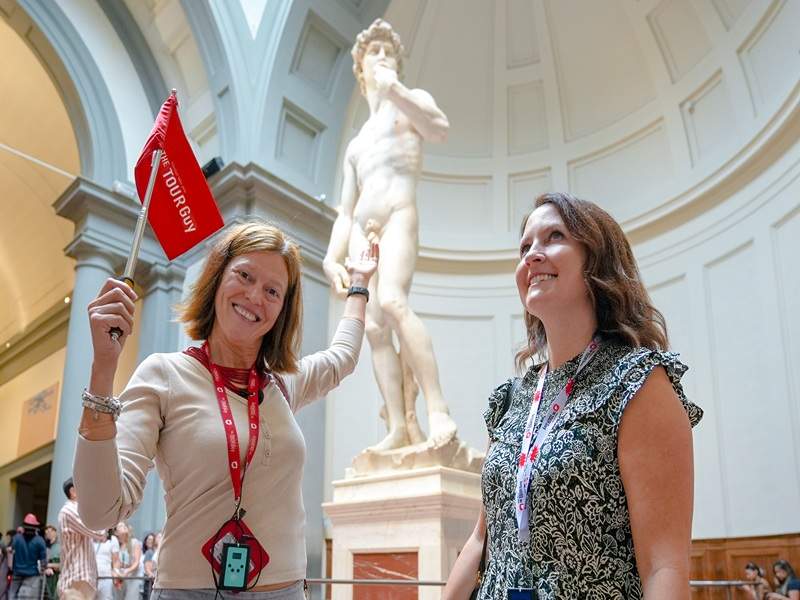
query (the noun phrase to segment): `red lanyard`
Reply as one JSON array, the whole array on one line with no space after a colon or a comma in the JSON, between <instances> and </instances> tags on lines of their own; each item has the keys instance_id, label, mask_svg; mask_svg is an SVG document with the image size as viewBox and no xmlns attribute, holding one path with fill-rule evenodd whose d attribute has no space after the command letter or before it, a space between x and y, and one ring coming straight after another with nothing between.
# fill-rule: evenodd
<instances>
[{"instance_id":1,"label":"red lanyard","mask_svg":"<svg viewBox=\"0 0 800 600\"><path fill-rule=\"evenodd\" d=\"M533 466L538 456L541 445L554 426L556 418L567 403L572 393L575 381L578 375L598 351L600 344L600 337L594 337L584 351L576 371L559 393L548 412L543 418L535 439L533 435L533 428L540 403L543 396L545 380L549 365L545 362L540 371L537 387L532 403L527 422L517 469L516 514L518 526L518 537L521 542L527 541L529 537L529 529L528 516L529 512L528 495Z\"/></svg>"},{"instance_id":2,"label":"red lanyard","mask_svg":"<svg viewBox=\"0 0 800 600\"><path fill-rule=\"evenodd\" d=\"M235 501L238 507L241 500L243 480L248 466L254 457L259 435L259 411L258 394L260 379L256 367L252 367L249 374L248 395L248 406L249 436L245 464L241 465L240 447L236 427L227 397L223 379L217 366L211 361L207 341L203 346L203 350L209 358L208 363L212 376L221 416L225 430L228 454L228 463L235 497Z\"/></svg>"}]
</instances>

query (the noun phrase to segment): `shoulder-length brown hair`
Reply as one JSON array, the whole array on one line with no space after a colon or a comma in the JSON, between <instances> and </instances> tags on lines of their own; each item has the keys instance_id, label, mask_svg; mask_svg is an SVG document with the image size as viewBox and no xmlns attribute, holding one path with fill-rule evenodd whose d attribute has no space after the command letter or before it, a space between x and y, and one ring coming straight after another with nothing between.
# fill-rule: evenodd
<instances>
[{"instance_id":1,"label":"shoulder-length brown hair","mask_svg":"<svg viewBox=\"0 0 800 600\"><path fill-rule=\"evenodd\" d=\"M599 334L606 340L632 346L664 350L669 347L665 320L661 312L654 307L644 286L630 245L619 224L605 211L595 204L564 193L549 193L538 197L534 203L534 210L545 204L552 204L559 213L572 237L582 245L586 253L584 277L589 295L595 310ZM527 346L516 354L517 368L523 368L527 360L537 355L545 355L548 346L543 322L526 311L524 318L527 334ZM520 237L524 232L529 215L522 222Z\"/></svg>"},{"instance_id":2,"label":"shoulder-length brown hair","mask_svg":"<svg viewBox=\"0 0 800 600\"><path fill-rule=\"evenodd\" d=\"M263 338L256 362L278 373L293 373L297 371L298 354L301 335L302 312L301 259L298 247L277 226L261 221L250 221L232 226L214 245L204 265L201 275L192 287L189 297L179 307L179 321L184 323L187 334L194 340L208 339L216 321L215 306L215 296L226 267L234 257L253 252L276 252L283 257L288 273L288 287L280 314L272 328Z\"/></svg>"}]
</instances>

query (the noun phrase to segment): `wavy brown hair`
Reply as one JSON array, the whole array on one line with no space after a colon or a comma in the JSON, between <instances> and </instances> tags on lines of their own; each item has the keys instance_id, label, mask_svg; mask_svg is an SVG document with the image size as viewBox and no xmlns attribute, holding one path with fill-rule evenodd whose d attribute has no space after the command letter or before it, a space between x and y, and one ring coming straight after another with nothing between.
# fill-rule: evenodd
<instances>
[{"instance_id":1,"label":"wavy brown hair","mask_svg":"<svg viewBox=\"0 0 800 600\"><path fill-rule=\"evenodd\" d=\"M630 245L619 224L605 211L594 203L563 193L549 193L538 197L534 203L534 210L545 204L552 204L559 213L570 235L583 246L586 254L584 277L591 302L594 307L598 326L597 332L606 340L630 346L664 350L669 346L665 320L661 312L654 307L644 286ZM545 355L547 347L546 331L542 322L526 311L524 318L527 334L527 346L516 354L516 366L522 370L526 361L537 355ZM522 222L520 236L524 233L530 213Z\"/></svg>"},{"instance_id":2,"label":"wavy brown hair","mask_svg":"<svg viewBox=\"0 0 800 600\"><path fill-rule=\"evenodd\" d=\"M386 41L392 44L395 54L398 80L402 80L403 74L403 54L405 50L400 38L389 23L382 19L378 18L366 29L359 33L351 50L351 54L353 61L353 73L358 83L362 95L366 95L366 89L363 74L362 62L369 44L375 40Z\"/></svg>"},{"instance_id":3,"label":"wavy brown hair","mask_svg":"<svg viewBox=\"0 0 800 600\"><path fill-rule=\"evenodd\" d=\"M258 363L278 373L293 373L297 371L298 354L301 335L302 312L301 259L298 246L273 224L254 220L232 226L214 245L204 265L201 275L192 287L189 297L179 307L179 321L184 323L187 334L194 340L208 340L216 320L215 307L215 296L226 267L234 257L253 252L277 252L283 257L288 273L288 286L281 311L272 328L263 338L257 359Z\"/></svg>"}]
</instances>

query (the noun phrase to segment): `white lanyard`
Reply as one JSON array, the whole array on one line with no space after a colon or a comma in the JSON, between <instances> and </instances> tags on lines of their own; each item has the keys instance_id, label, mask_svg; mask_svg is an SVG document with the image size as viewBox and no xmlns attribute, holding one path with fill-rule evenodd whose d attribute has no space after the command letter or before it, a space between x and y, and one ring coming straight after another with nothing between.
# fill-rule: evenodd
<instances>
[{"instance_id":1,"label":"white lanyard","mask_svg":"<svg viewBox=\"0 0 800 600\"><path fill-rule=\"evenodd\" d=\"M575 379L598 351L600 344L600 338L596 336L591 341L584 351L575 374L569 379L556 398L547 414L543 418L534 440L533 433L533 428L539 406L543 395L545 379L548 369L547 361L541 368L536 391L534 395L523 438L521 452L519 456L517 472L516 499L515 503L519 540L525 543L529 538L529 513L528 494L533 467L543 441L552 429L557 417L568 401L573 390Z\"/></svg>"}]
</instances>

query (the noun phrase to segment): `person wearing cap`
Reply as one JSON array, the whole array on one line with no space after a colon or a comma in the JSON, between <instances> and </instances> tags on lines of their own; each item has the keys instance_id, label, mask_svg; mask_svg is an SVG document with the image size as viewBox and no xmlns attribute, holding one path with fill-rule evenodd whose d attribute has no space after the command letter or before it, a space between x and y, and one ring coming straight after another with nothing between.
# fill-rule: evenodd
<instances>
[{"instance_id":1,"label":"person wearing cap","mask_svg":"<svg viewBox=\"0 0 800 600\"><path fill-rule=\"evenodd\" d=\"M101 542L106 539L105 531L92 531L83 522L78 513L77 494L71 477L63 483L63 490L67 498L58 515L58 522L61 533L61 572L57 589L59 596L90 600L94 598L97 587L97 565L93 541Z\"/></svg>"},{"instance_id":2,"label":"person wearing cap","mask_svg":"<svg viewBox=\"0 0 800 600\"><path fill-rule=\"evenodd\" d=\"M12 581L10 591L10 599L40 599L43 580L41 576L40 567L46 567L46 545L44 539L39 535L38 531L41 525L34 514L30 513L24 516L22 527L24 532L15 534L12 543Z\"/></svg>"}]
</instances>

